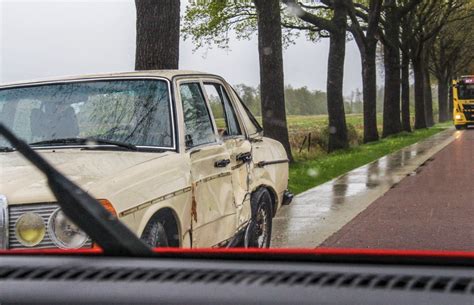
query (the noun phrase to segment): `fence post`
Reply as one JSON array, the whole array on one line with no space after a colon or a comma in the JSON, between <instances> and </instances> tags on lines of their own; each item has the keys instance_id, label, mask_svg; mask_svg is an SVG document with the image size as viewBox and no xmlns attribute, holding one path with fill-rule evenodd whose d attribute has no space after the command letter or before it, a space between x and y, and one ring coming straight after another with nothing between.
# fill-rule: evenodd
<instances>
[{"instance_id":1,"label":"fence post","mask_svg":"<svg viewBox=\"0 0 474 305\"><path fill-rule=\"evenodd\" d=\"M306 135L300 147L299 152L300 154L303 148L305 143L306 143L307 137Z\"/></svg>"},{"instance_id":2,"label":"fence post","mask_svg":"<svg viewBox=\"0 0 474 305\"><path fill-rule=\"evenodd\" d=\"M310 152L311 142L311 131L308 136L308 152Z\"/></svg>"}]
</instances>

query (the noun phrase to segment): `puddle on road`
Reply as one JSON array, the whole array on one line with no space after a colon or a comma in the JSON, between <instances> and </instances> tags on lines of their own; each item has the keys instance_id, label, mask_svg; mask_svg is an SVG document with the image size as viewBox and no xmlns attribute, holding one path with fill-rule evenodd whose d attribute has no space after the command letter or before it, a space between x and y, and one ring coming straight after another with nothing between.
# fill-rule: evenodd
<instances>
[{"instance_id":1,"label":"puddle on road","mask_svg":"<svg viewBox=\"0 0 474 305\"><path fill-rule=\"evenodd\" d=\"M415 159L426 153L432 148L446 140L450 135L441 133L426 141L413 145L354 170L334 180L319 186L296 197L293 203L274 219L277 223L274 241L276 246L295 245L303 246L302 241L315 240L321 237L322 232L335 223L349 221L369 204L367 198L372 198L385 187L389 187L395 184L408 175L416 174L416 172L407 173L406 166L415 165Z\"/></svg>"}]
</instances>

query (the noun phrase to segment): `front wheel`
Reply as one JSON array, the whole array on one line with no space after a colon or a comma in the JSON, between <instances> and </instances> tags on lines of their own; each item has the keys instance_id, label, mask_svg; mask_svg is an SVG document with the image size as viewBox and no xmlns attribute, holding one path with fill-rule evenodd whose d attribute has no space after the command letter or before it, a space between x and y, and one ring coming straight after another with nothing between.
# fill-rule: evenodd
<instances>
[{"instance_id":1,"label":"front wheel","mask_svg":"<svg viewBox=\"0 0 474 305\"><path fill-rule=\"evenodd\" d=\"M159 219L152 219L146 226L141 238L147 245L153 248L164 247L169 247L168 239L166 233L164 226Z\"/></svg>"},{"instance_id":2,"label":"front wheel","mask_svg":"<svg viewBox=\"0 0 474 305\"><path fill-rule=\"evenodd\" d=\"M252 213L252 217L246 229L244 240L245 247L256 248L270 248L272 225L272 200L269 191L265 189L259 189L252 197L252 204L254 207Z\"/></svg>"}]
</instances>

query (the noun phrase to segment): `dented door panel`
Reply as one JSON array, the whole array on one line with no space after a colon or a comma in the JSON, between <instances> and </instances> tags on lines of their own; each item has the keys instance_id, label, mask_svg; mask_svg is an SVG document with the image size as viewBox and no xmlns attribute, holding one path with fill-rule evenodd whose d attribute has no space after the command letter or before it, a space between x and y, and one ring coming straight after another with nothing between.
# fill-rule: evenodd
<instances>
[{"instance_id":1,"label":"dented door panel","mask_svg":"<svg viewBox=\"0 0 474 305\"><path fill-rule=\"evenodd\" d=\"M251 163L252 147L249 141L243 137L225 139L224 141L227 148L230 153L232 177L232 185L235 199L236 219L237 230L241 228L241 226L247 223L251 217L250 200L250 178L249 174L251 171L252 161ZM242 156L249 156L250 159L242 158Z\"/></svg>"},{"instance_id":2,"label":"dented door panel","mask_svg":"<svg viewBox=\"0 0 474 305\"><path fill-rule=\"evenodd\" d=\"M216 167L216 163L225 160L229 160L230 156L224 144L223 143L196 148L190 151L192 190L193 195L191 216L192 216L192 247L211 247L233 236L235 229L235 215L234 198L232 186L232 181L230 165L222 167Z\"/></svg>"}]
</instances>

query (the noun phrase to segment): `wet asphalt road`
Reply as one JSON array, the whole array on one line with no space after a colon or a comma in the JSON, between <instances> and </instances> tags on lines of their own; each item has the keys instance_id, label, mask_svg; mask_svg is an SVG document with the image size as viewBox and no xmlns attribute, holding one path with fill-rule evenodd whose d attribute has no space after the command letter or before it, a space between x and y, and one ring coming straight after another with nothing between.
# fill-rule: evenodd
<instances>
[{"instance_id":1,"label":"wet asphalt road","mask_svg":"<svg viewBox=\"0 0 474 305\"><path fill-rule=\"evenodd\" d=\"M283 248L313 248L319 246L327 239L340 230L375 201L406 177L415 173L418 168L438 152L454 141L460 133L451 128L422 141L379 159L369 164L360 167L332 180L296 196L291 205L282 207L273 220L272 247ZM338 239L332 239L331 245L335 245ZM310 179L311 169L308 169L308 179Z\"/></svg>"},{"instance_id":2,"label":"wet asphalt road","mask_svg":"<svg viewBox=\"0 0 474 305\"><path fill-rule=\"evenodd\" d=\"M474 130L455 131L453 141L429 159L412 174L403 179L382 196L373 202L364 210L321 244L322 247L403 249L446 250L474 250Z\"/></svg>"}]
</instances>

